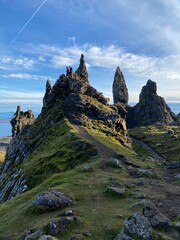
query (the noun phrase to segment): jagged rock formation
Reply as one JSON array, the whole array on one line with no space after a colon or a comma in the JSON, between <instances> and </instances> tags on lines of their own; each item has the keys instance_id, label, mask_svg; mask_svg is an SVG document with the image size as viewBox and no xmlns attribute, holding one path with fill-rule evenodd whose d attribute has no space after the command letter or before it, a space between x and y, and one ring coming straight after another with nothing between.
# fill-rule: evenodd
<instances>
[{"instance_id":1,"label":"jagged rock formation","mask_svg":"<svg viewBox=\"0 0 180 240\"><path fill-rule=\"evenodd\" d=\"M47 107L46 106L46 102L50 95L52 90L52 88L50 80L48 79L46 83L46 90L45 95L43 99L43 106Z\"/></svg>"},{"instance_id":2,"label":"jagged rock formation","mask_svg":"<svg viewBox=\"0 0 180 240\"><path fill-rule=\"evenodd\" d=\"M29 110L25 112L21 111L21 110L20 106L17 106L17 110L12 119L10 122L12 126L12 137L14 137L19 133L23 126L29 125L33 124L33 123L35 119L34 114L33 116L32 110Z\"/></svg>"},{"instance_id":3,"label":"jagged rock formation","mask_svg":"<svg viewBox=\"0 0 180 240\"><path fill-rule=\"evenodd\" d=\"M58 99L61 101L63 111L70 120L79 124L88 125L90 121L91 123L99 120L103 121L104 125L109 127L109 132L108 129L105 130L111 134L119 135L119 139L121 143L127 146L130 142L127 136L126 123L125 118L119 115L117 109L115 109L108 104L108 99L105 98L102 93L99 92L89 84L88 78L88 74L86 68L84 60L84 55L81 55L80 64L78 70L70 76L61 75L52 88L50 95L47 91L44 97L44 101L43 109L49 108L53 107L54 102Z\"/></svg>"},{"instance_id":4,"label":"jagged rock formation","mask_svg":"<svg viewBox=\"0 0 180 240\"><path fill-rule=\"evenodd\" d=\"M79 67L76 71L75 73L81 78L85 81L84 82L90 83L89 82L88 77L88 74L84 58L84 56L85 55L81 54L80 63Z\"/></svg>"},{"instance_id":5,"label":"jagged rock formation","mask_svg":"<svg viewBox=\"0 0 180 240\"><path fill-rule=\"evenodd\" d=\"M128 95L128 91L125 81L124 77L119 67L117 67L114 78L113 87L113 96L114 104L119 104L117 103L126 104L128 103L129 96Z\"/></svg>"},{"instance_id":6,"label":"jagged rock formation","mask_svg":"<svg viewBox=\"0 0 180 240\"><path fill-rule=\"evenodd\" d=\"M19 125L15 128L19 130L14 132L14 136L8 148L5 160L0 177L0 201L5 201L11 199L29 189L28 180L30 182L31 176L25 174L22 166L34 153L38 146L45 142L47 138L51 133L51 129L64 119L66 117L70 122L82 125L96 129L114 137L124 145L129 147L131 143L128 137L126 127L126 121L118 114L118 110L108 104L108 100L99 92L89 84L87 72L83 54L81 57L80 64L77 71L67 76L61 75L52 88L49 79L46 84L46 91L43 100L43 107L41 113L35 121L33 125L22 128L20 132L19 129L25 124L32 123L33 116L32 112L22 113L19 108L14 118ZM89 158L97 154L92 145L87 143L82 145L79 142L74 151L83 156L88 154ZM75 167L73 157L68 155L68 165L70 165L64 169L69 169L71 165ZM54 171L58 171L58 169L51 166L50 171L48 167L47 173Z\"/></svg>"},{"instance_id":7,"label":"jagged rock formation","mask_svg":"<svg viewBox=\"0 0 180 240\"><path fill-rule=\"evenodd\" d=\"M143 87L139 97L139 103L137 104L133 107L129 107L128 110L127 121L128 127L143 126L150 125L159 122L163 124L172 124L175 120L176 122L176 117L175 115L168 106L163 98L157 95L157 88L156 83L151 80L148 80L146 85Z\"/></svg>"}]
</instances>

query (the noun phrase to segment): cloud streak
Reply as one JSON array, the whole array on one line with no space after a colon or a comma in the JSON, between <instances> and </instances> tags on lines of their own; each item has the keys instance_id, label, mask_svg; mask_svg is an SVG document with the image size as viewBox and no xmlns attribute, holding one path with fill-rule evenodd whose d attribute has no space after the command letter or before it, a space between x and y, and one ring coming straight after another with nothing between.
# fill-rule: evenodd
<instances>
[{"instance_id":1,"label":"cloud streak","mask_svg":"<svg viewBox=\"0 0 180 240\"><path fill-rule=\"evenodd\" d=\"M45 3L47 0L44 0L40 5L29 19L20 30L11 41L12 44L16 39L23 31L34 17L42 7Z\"/></svg>"},{"instance_id":2,"label":"cloud streak","mask_svg":"<svg viewBox=\"0 0 180 240\"><path fill-rule=\"evenodd\" d=\"M6 78L10 78L17 79L15 78L19 79L23 79L26 80L24 79L31 80L47 80L48 78L47 76L41 75L37 75L25 73L13 73L9 74L1 75L1 77Z\"/></svg>"}]
</instances>

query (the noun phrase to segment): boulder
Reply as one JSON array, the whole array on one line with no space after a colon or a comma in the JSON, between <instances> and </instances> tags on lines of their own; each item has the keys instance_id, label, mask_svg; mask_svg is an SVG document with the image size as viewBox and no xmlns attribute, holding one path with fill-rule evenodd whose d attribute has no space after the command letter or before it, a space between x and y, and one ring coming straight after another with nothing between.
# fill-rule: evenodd
<instances>
[{"instance_id":1,"label":"boulder","mask_svg":"<svg viewBox=\"0 0 180 240\"><path fill-rule=\"evenodd\" d=\"M109 191L119 196L124 196L126 192L126 189L125 188L113 187L108 187L108 191Z\"/></svg>"},{"instance_id":2,"label":"boulder","mask_svg":"<svg viewBox=\"0 0 180 240\"><path fill-rule=\"evenodd\" d=\"M142 240L152 240L152 229L150 224L148 220L142 214L138 213L135 213L132 215L127 219L125 221L123 229L119 235L118 234L114 240L131 240L135 239Z\"/></svg>"},{"instance_id":3,"label":"boulder","mask_svg":"<svg viewBox=\"0 0 180 240\"><path fill-rule=\"evenodd\" d=\"M74 222L79 222L81 221L77 218L79 217L73 216L64 216L66 217L61 217L52 219L50 222L49 229L50 227L50 233L55 236L57 235L69 226Z\"/></svg>"},{"instance_id":4,"label":"boulder","mask_svg":"<svg viewBox=\"0 0 180 240\"><path fill-rule=\"evenodd\" d=\"M32 205L38 207L45 207L45 208L54 210L63 208L69 206L73 204L73 201L63 193L58 191L59 190L53 190L49 191L40 193L36 196L35 197L32 202Z\"/></svg>"},{"instance_id":5,"label":"boulder","mask_svg":"<svg viewBox=\"0 0 180 240\"><path fill-rule=\"evenodd\" d=\"M159 212L159 211L153 203L149 201L148 200L145 204L145 207L143 209L143 215L148 219L150 223L153 228L163 229L165 231L171 231L172 229L172 224L168 218Z\"/></svg>"},{"instance_id":6,"label":"boulder","mask_svg":"<svg viewBox=\"0 0 180 240\"><path fill-rule=\"evenodd\" d=\"M82 170L82 171L86 172L90 172L94 171L94 167L89 165L87 165L83 167Z\"/></svg>"},{"instance_id":7,"label":"boulder","mask_svg":"<svg viewBox=\"0 0 180 240\"><path fill-rule=\"evenodd\" d=\"M35 232L27 235L24 240L39 240L39 238L43 235L43 231L42 230L38 230Z\"/></svg>"},{"instance_id":8,"label":"boulder","mask_svg":"<svg viewBox=\"0 0 180 240\"><path fill-rule=\"evenodd\" d=\"M119 160L115 158L111 159L110 158L109 165L115 168L122 168L122 167Z\"/></svg>"}]
</instances>

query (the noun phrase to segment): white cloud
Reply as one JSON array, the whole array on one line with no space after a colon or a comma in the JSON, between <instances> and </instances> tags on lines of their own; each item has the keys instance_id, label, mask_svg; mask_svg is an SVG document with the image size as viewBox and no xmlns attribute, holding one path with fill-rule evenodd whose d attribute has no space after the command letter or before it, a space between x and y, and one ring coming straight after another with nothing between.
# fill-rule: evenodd
<instances>
[{"instance_id":1,"label":"white cloud","mask_svg":"<svg viewBox=\"0 0 180 240\"><path fill-rule=\"evenodd\" d=\"M6 78L11 78L16 79L14 78L21 79L26 79L41 80L47 80L48 78L47 76L43 76L30 74L26 73L11 73L13 74L0 75L1 77Z\"/></svg>"},{"instance_id":2,"label":"white cloud","mask_svg":"<svg viewBox=\"0 0 180 240\"><path fill-rule=\"evenodd\" d=\"M83 45L76 45L64 48L57 45L47 45L43 44L37 45L31 45L31 47L27 47L28 51L36 58L41 55L46 60L45 64L53 71L52 69L61 69L67 66L72 65L74 68L78 66L81 53L85 54L85 60L89 70L93 70L93 75L102 73L105 81L113 81L113 75L117 66L119 66L123 72L130 92L130 101L138 101L139 94L142 87L149 78L157 82L158 88L161 95L169 100L173 99L176 95L176 100L180 98L178 93L180 90L180 54L171 54L159 57L155 56L150 56L129 52L119 46L111 44L111 45L100 46L89 44L88 43ZM106 92L108 96L112 96L111 89L109 89L103 84L100 91ZM103 73L106 69L111 73L112 79L107 79L110 77ZM96 82L90 77L90 81L96 84ZM171 91L174 87L177 91L175 92ZM168 90L170 94L167 94Z\"/></svg>"},{"instance_id":3,"label":"white cloud","mask_svg":"<svg viewBox=\"0 0 180 240\"><path fill-rule=\"evenodd\" d=\"M6 56L2 56L4 57L0 57L0 68L6 70L10 70L23 67L23 68L28 69L32 68L35 64L35 61L32 59L25 57L18 57Z\"/></svg>"}]
</instances>

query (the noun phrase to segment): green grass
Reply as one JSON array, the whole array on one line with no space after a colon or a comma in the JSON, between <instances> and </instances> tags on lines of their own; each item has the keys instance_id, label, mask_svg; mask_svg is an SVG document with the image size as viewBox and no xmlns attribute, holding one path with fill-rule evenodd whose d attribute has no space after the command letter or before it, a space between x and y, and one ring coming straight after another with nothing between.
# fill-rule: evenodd
<instances>
[{"instance_id":1,"label":"green grass","mask_svg":"<svg viewBox=\"0 0 180 240\"><path fill-rule=\"evenodd\" d=\"M148 144L158 153L168 161L170 162L173 161L179 161L180 149L180 127L178 126L150 126L146 127L142 127L136 128L130 130L130 135L136 138L141 139ZM170 133L170 131L174 131L174 134Z\"/></svg>"},{"instance_id":2,"label":"green grass","mask_svg":"<svg viewBox=\"0 0 180 240\"><path fill-rule=\"evenodd\" d=\"M21 195L10 201L0 205L0 239L20 240L24 239L24 231L30 228L34 230L43 229L47 231L50 220L61 215L65 209L51 212L39 213L33 209L31 204L34 197L40 192L52 189L58 189L66 194L75 201L74 205L67 209L72 209L78 217L82 219L82 224L74 224L60 234L59 238L65 240L74 235L78 235L80 239L105 240L113 240L121 230L125 219L131 215L135 210L129 207L133 203L137 202L136 195L142 193L152 196L158 192L154 192L154 186L143 188L136 186L128 190L126 195L122 198L114 195L107 191L107 185L110 179L113 179L120 182L120 186L124 187L126 183L132 183L138 180L130 176L125 167L118 169L108 166L104 169L100 167L101 160L96 148L86 140L80 138L67 120L65 119L60 107L61 103L57 102L53 108L44 111L43 114L36 119L36 124L29 126L27 132L22 133L21 138L31 147L35 149L28 159L22 163L23 177L27 179L29 190ZM103 144L121 154L127 159L140 166L146 168L156 166L151 162L142 161L134 150L123 147L116 137L108 133L109 130L100 120L95 127L94 121L90 122L88 132ZM166 134L166 130L153 127L145 129L138 129L133 133L142 138L153 143L154 134L159 138ZM82 171L83 166L87 164L93 166L93 171L89 172ZM83 236L84 231L89 231L90 235L88 238Z\"/></svg>"},{"instance_id":3,"label":"green grass","mask_svg":"<svg viewBox=\"0 0 180 240\"><path fill-rule=\"evenodd\" d=\"M96 155L93 159L89 158L79 162L77 155L74 161L78 161L74 167L72 164L71 169L61 171L59 168L61 164L66 168L66 165L61 158L62 150L58 157L53 154L62 148L64 152L66 148L71 151L71 155L76 154L72 149L79 141L82 142L85 140L79 138L66 120L60 120L62 121L54 125L54 129L43 143L43 145L39 145L38 150L34 152L27 162L23 166L25 172L32 175L33 181L36 181L36 176L40 177L40 184L33 183L34 188L17 197L13 200L0 205L0 239L5 239L20 240L24 239L24 231L30 228L34 230L41 229L48 229L48 225L51 219L60 215L64 210L42 213L34 212L31 206L31 202L35 195L42 191L50 189L58 189L66 194L70 197L75 200L75 204L68 209L72 209L75 213L84 222L81 224L74 224L60 234L58 238L66 240L73 235L79 236L82 239L87 239L83 234L87 230L90 234L89 239L96 240L102 239L105 240L113 240L117 234L121 231L125 219L131 215L136 210L129 207L131 204L137 202L136 195L140 193L150 194L150 188L143 189L136 187L129 190L124 198L116 196L107 191L107 184L110 179L114 179L120 182L120 186L124 186L128 182L132 182L136 181L134 178L130 177L125 169L116 169L109 166L104 170L99 167L100 156ZM109 147L120 153L133 162L145 167L148 165L136 157L138 155L132 150L124 147L114 138L92 128L89 132L100 141ZM49 168L44 162L50 162L56 166L59 172L49 172L45 170ZM87 161L94 169L91 173L82 171L83 166L87 165ZM46 174L39 173L40 169L44 170ZM64 154L64 157L68 159L69 155ZM71 150L67 145L70 144ZM54 136L55 131L57 135Z\"/></svg>"},{"instance_id":4,"label":"green grass","mask_svg":"<svg viewBox=\"0 0 180 240\"><path fill-rule=\"evenodd\" d=\"M127 194L126 198L122 198L116 197L107 192L107 184L110 178L115 178L121 182L122 186L130 179L127 172L109 167L104 171L99 168L100 157L97 153L97 150L89 143L78 137L67 120L63 118L57 122L50 129L46 128L46 138L37 143L37 148L29 158L22 165L24 176L28 178L28 184L31 189L13 200L0 205L0 239L15 239L19 240L24 238L24 231L30 228L35 230L40 228L42 229L46 227L51 219L58 216L62 213L62 210L40 214L33 211L31 205L33 197L39 192L50 189L58 189L68 195L75 200L75 205L71 207L74 211L82 220L83 224L79 225L75 224L66 231L61 234L61 239L66 239L73 235L79 235L83 238L83 231L88 230L92 236L88 239L113 239L121 229L124 220L132 211L129 207L134 200L131 194ZM102 133L101 140L107 143L122 154L126 155L135 159L135 154L121 145L118 141ZM25 134L22 137L34 145L39 136L33 139L35 130L30 125L32 136ZM83 172L81 168L89 163L95 169L91 172ZM36 133L41 126L39 122L36 126ZM123 218L118 216L123 214Z\"/></svg>"}]
</instances>

